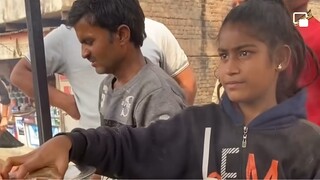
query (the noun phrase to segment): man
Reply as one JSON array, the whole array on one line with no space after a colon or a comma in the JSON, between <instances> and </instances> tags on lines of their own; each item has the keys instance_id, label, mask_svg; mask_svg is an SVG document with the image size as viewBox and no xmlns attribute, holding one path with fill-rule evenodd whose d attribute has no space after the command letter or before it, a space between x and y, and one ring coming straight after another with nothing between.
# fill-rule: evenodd
<instances>
[{"instance_id":1,"label":"man","mask_svg":"<svg viewBox=\"0 0 320 180\"><path fill-rule=\"evenodd\" d=\"M144 40L145 36L144 14L137 0L99 0L95 1L87 0L76 0L73 5L68 16L69 23L75 30L78 38L82 46L82 57L88 59L98 74L110 74L101 82L99 107L101 118L101 126L118 127L125 125L135 127L145 127L158 120L166 120L173 116L185 107L184 100L184 94L177 83L167 74L160 68L152 63L144 57L140 49ZM121 8L121 12L117 10Z\"/></svg>"},{"instance_id":2,"label":"man","mask_svg":"<svg viewBox=\"0 0 320 180\"><path fill-rule=\"evenodd\" d=\"M81 47L75 33L74 29L62 25L50 33L44 38L46 58L47 74L51 74L56 73L65 75L71 84L74 96L66 94L52 87L48 87L50 104L64 110L75 119L80 119L80 126L83 128L94 128L100 125L99 117L99 112L97 103L99 98L98 94L100 83L106 75L99 75L95 73L89 62L82 59L80 51ZM147 18L145 22L147 36L141 49L144 56L164 69L168 74L174 78L183 89L187 99L188 104L192 104L196 93L196 87L195 78L192 69L187 60L187 58L177 41L168 29L162 24ZM30 58L27 57L20 60L13 70L11 77L12 83L19 88L30 97L34 97L33 94L32 75L30 62Z\"/></svg>"}]
</instances>

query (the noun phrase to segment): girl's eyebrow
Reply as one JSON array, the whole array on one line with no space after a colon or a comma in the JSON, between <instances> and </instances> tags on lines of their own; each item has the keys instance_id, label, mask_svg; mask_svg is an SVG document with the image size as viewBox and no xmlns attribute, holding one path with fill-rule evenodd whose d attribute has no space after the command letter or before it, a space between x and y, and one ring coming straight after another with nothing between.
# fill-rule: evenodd
<instances>
[{"instance_id":1,"label":"girl's eyebrow","mask_svg":"<svg viewBox=\"0 0 320 180\"><path fill-rule=\"evenodd\" d=\"M243 48L252 47L258 47L256 45L252 44L246 44L242 45L232 48L232 50L239 50ZM228 50L226 49L218 47L220 48L216 49L220 52L224 52Z\"/></svg>"}]
</instances>

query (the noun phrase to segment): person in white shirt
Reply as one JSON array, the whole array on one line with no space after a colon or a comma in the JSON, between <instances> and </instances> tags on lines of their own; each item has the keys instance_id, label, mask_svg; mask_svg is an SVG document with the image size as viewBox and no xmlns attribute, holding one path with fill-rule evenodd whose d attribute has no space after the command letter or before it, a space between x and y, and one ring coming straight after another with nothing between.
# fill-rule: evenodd
<instances>
[{"instance_id":1,"label":"person in white shirt","mask_svg":"<svg viewBox=\"0 0 320 180\"><path fill-rule=\"evenodd\" d=\"M45 36L44 40L47 74L53 74L55 73L65 75L68 79L71 85L74 95L66 94L52 87L48 86L50 104L63 110L75 119L80 119L80 127L85 128L95 128L100 126L100 118L98 106L99 96L99 88L100 84L106 75L100 75L96 73L94 68L90 66L90 62L81 57L81 45L73 28L62 25ZM160 66L168 74L175 79L183 90L186 96L188 104L193 104L196 92L196 87L195 76L189 63L186 55L169 29L164 24L145 18L145 29L147 36L141 49L144 56L154 63ZM19 61L12 71L10 79L12 83L23 91L27 96L34 97L33 93L32 74L30 61L32 61L28 55Z\"/></svg>"}]
</instances>

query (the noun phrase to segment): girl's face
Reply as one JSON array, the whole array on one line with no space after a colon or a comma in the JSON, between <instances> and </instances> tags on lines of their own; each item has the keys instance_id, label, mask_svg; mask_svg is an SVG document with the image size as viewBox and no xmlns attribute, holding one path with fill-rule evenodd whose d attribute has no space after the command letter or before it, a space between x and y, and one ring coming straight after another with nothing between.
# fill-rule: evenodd
<instances>
[{"instance_id":1,"label":"girl's face","mask_svg":"<svg viewBox=\"0 0 320 180\"><path fill-rule=\"evenodd\" d=\"M218 69L217 74L230 100L237 103L254 103L258 100L267 101L274 101L276 98L276 85L278 74L277 70L278 64L273 63L270 56L269 50L267 45L249 34L248 27L238 24L227 23L221 29L219 37L219 45L218 50L221 60Z\"/></svg>"}]
</instances>

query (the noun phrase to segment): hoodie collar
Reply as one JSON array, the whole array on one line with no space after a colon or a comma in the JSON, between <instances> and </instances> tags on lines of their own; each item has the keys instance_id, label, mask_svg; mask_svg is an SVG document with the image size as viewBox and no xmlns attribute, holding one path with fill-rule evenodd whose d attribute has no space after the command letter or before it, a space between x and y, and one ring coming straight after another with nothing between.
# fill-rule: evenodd
<instances>
[{"instance_id":1,"label":"hoodie collar","mask_svg":"<svg viewBox=\"0 0 320 180\"><path fill-rule=\"evenodd\" d=\"M288 99L266 111L256 117L253 121L248 124L248 127L256 129L265 129L284 128L289 126L296 122L297 120L306 118L306 111L305 107L306 95L306 91L302 90L294 96ZM226 94L227 93L223 93L222 99L221 106L226 113L236 125L243 125L244 118L241 112L237 109L235 107Z\"/></svg>"}]
</instances>

